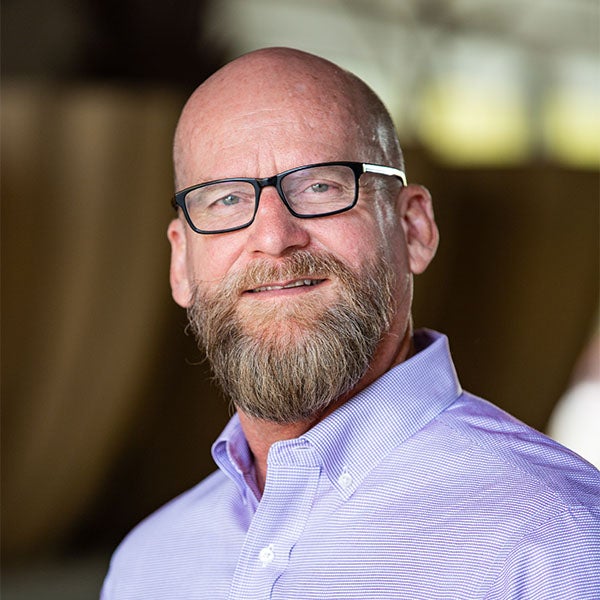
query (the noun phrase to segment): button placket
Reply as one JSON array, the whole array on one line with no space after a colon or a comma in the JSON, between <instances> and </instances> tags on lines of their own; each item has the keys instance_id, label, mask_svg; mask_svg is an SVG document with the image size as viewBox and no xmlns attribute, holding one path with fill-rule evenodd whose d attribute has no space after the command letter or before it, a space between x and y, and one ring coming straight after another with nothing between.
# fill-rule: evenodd
<instances>
[{"instance_id":1,"label":"button placket","mask_svg":"<svg viewBox=\"0 0 600 600\"><path fill-rule=\"evenodd\" d=\"M230 600L242 598L249 600L269 598L275 583L286 570L290 559L290 553L303 531L310 514L322 469L308 448L289 448L289 444L280 452L274 452L270 457L266 487L247 534L228 596Z\"/></svg>"}]
</instances>

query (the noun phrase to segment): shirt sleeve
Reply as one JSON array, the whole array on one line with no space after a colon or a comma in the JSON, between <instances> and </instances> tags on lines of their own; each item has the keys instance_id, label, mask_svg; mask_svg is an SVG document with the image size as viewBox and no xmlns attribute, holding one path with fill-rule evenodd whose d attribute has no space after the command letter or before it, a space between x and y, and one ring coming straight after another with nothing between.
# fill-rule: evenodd
<instances>
[{"instance_id":1,"label":"shirt sleeve","mask_svg":"<svg viewBox=\"0 0 600 600\"><path fill-rule=\"evenodd\" d=\"M585 600L597 600L600 596L600 510L577 507L563 512L547 521L533 531L524 536L513 548L492 587L485 597L486 600L539 600L553 598Z\"/></svg>"},{"instance_id":2,"label":"shirt sleeve","mask_svg":"<svg viewBox=\"0 0 600 600\"><path fill-rule=\"evenodd\" d=\"M111 588L111 575L110 570L104 580L101 588L99 600L110 600L114 597L110 590Z\"/></svg>"}]
</instances>

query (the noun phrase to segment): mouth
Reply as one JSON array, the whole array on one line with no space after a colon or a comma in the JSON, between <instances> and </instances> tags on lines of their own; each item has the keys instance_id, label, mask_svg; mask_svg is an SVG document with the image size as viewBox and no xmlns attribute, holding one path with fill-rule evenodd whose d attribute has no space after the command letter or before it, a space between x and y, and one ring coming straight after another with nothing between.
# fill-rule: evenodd
<instances>
[{"instance_id":1,"label":"mouth","mask_svg":"<svg viewBox=\"0 0 600 600\"><path fill-rule=\"evenodd\" d=\"M299 279L285 283L274 283L247 290L244 292L253 294L257 293L296 289L299 288L313 287L323 283L326 279Z\"/></svg>"}]
</instances>

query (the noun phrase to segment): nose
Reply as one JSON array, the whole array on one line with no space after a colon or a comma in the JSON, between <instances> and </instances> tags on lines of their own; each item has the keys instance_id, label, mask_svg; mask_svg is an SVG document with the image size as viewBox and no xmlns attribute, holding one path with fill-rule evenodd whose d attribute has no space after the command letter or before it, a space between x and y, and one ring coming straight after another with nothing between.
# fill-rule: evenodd
<instances>
[{"instance_id":1,"label":"nose","mask_svg":"<svg viewBox=\"0 0 600 600\"><path fill-rule=\"evenodd\" d=\"M275 187L269 186L262 189L257 212L253 224L248 228L247 251L254 253L260 253L272 256L281 256L291 249L305 248L310 243L310 236L304 220L293 216L284 204Z\"/></svg>"}]
</instances>

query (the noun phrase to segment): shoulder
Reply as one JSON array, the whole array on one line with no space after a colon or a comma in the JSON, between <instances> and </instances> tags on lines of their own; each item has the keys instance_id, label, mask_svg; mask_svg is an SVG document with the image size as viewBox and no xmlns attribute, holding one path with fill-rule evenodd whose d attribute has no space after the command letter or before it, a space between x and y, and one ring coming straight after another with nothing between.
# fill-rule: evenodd
<instances>
[{"instance_id":1,"label":"shoulder","mask_svg":"<svg viewBox=\"0 0 600 600\"><path fill-rule=\"evenodd\" d=\"M600 473L597 469L575 453L490 403L468 393L463 393L456 402L440 415L437 424L448 430L448 435L458 444L463 444L469 448L473 458L472 467L477 472L478 466L493 473L505 473L506 483L525 487L530 493L534 490L554 499L554 504L569 507L582 506L600 508Z\"/></svg>"},{"instance_id":2,"label":"shoulder","mask_svg":"<svg viewBox=\"0 0 600 600\"><path fill-rule=\"evenodd\" d=\"M456 574L464 568L464 556L470 556L471 565L479 565L481 590L488 590L487 599L497 598L600 597L600 471L576 454L488 402L464 392L458 399L435 417L414 435L395 448L378 469L380 485L376 488L379 497L383 488L400 500L403 520L408 517L415 530L409 538L423 541L440 552L447 548L444 560L452 563ZM403 498L411 498L408 506Z\"/></svg>"},{"instance_id":3,"label":"shoulder","mask_svg":"<svg viewBox=\"0 0 600 600\"><path fill-rule=\"evenodd\" d=\"M166 528L170 529L178 523L183 523L188 519L193 518L198 512L202 512L223 490L230 483L226 476L220 471L215 471L199 483L168 502L138 524L127 536L123 541L130 542L139 537L156 534Z\"/></svg>"},{"instance_id":4,"label":"shoulder","mask_svg":"<svg viewBox=\"0 0 600 600\"><path fill-rule=\"evenodd\" d=\"M220 497L227 493L232 483L219 471L215 471L200 483L170 501L140 522L129 532L116 549L111 559L110 573L131 571L133 565L143 561L149 564L160 558L160 554L181 546L192 531L198 534L201 529L210 525L211 521L205 517L219 501Z\"/></svg>"},{"instance_id":5,"label":"shoulder","mask_svg":"<svg viewBox=\"0 0 600 600\"><path fill-rule=\"evenodd\" d=\"M508 598L600 598L600 510L596 507L586 507L580 505L559 510L533 527L527 529L505 553L503 562L497 565L496 577L486 596L486 600Z\"/></svg>"},{"instance_id":6,"label":"shoulder","mask_svg":"<svg viewBox=\"0 0 600 600\"><path fill-rule=\"evenodd\" d=\"M237 532L232 531L230 513L240 495L236 487L222 472L216 471L197 485L169 502L138 524L123 540L112 556L108 574L103 584L102 599L115 598L144 598L149 600L154 598L179 597L176 591L185 586L192 575L200 580L214 583L213 565L226 559L207 540L236 538Z\"/></svg>"}]
</instances>

